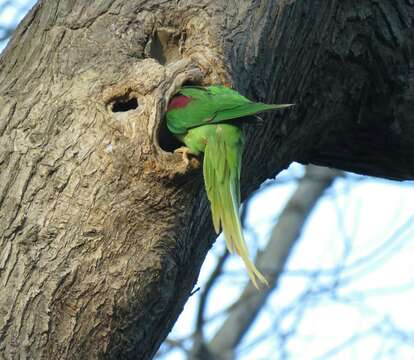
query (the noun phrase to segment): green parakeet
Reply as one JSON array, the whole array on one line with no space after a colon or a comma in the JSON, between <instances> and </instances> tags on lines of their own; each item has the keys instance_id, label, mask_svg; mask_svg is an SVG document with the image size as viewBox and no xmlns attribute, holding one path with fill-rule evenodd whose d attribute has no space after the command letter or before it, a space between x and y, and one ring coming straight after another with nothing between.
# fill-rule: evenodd
<instances>
[{"instance_id":1,"label":"green parakeet","mask_svg":"<svg viewBox=\"0 0 414 360\"><path fill-rule=\"evenodd\" d=\"M203 171L206 191L210 202L213 222L215 230L218 234L222 226L229 252L236 252L242 259L247 269L249 277L254 285L258 287L257 281L267 284L265 277L261 274L250 259L243 235L239 213L240 199L240 188L239 184L244 137L241 129L233 124L229 120L246 116L269 110L285 108L291 104L276 105L253 102L232 89L222 86L183 86L169 103L166 115L167 128L187 147L178 149L185 154L189 153L197 156L204 152Z\"/></svg>"}]
</instances>

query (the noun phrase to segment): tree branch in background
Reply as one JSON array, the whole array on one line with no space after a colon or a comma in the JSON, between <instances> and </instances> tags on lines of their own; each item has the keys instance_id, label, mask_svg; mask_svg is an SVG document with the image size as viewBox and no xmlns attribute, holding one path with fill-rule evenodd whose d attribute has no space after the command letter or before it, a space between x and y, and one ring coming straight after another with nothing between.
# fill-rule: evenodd
<instances>
[{"instance_id":1,"label":"tree branch in background","mask_svg":"<svg viewBox=\"0 0 414 360\"><path fill-rule=\"evenodd\" d=\"M269 287L257 292L249 281L237 302L231 308L227 318L212 340L207 346L213 358L229 359L233 357L233 352L254 321L257 315L265 303L270 293L277 287L278 281L290 252L294 244L300 236L303 227L309 215L326 189L330 187L336 177L343 173L339 171L315 166L308 166L305 174L299 184L297 189L282 212L277 223L272 232L267 247L257 258L256 265L266 276L269 282Z\"/></svg>"},{"instance_id":2,"label":"tree branch in background","mask_svg":"<svg viewBox=\"0 0 414 360\"><path fill-rule=\"evenodd\" d=\"M3 41L9 38L13 32L14 30L14 28L5 26L4 25L0 25L0 41Z\"/></svg>"},{"instance_id":3,"label":"tree branch in background","mask_svg":"<svg viewBox=\"0 0 414 360\"><path fill-rule=\"evenodd\" d=\"M203 290L200 295L199 308L197 313L196 330L198 332L202 332L202 328L204 324L204 312L208 297L212 289L222 272L225 262L230 254L226 248L224 252L220 257L215 268L210 277L205 285Z\"/></svg>"}]
</instances>

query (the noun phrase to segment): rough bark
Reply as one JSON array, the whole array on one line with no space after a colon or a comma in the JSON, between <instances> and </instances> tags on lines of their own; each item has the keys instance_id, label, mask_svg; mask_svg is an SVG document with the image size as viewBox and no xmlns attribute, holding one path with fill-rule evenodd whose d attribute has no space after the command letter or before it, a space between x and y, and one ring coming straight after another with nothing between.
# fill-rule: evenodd
<instances>
[{"instance_id":1,"label":"rough bark","mask_svg":"<svg viewBox=\"0 0 414 360\"><path fill-rule=\"evenodd\" d=\"M177 318L196 281L198 271L214 237L197 159L188 166L172 151L176 145L161 126L166 102L177 87L186 82L203 84L225 83L258 100L297 102L296 109L270 116L259 126L244 126L248 136L242 179L244 195L294 160L316 163L379 176L400 179L414 179L413 152L413 6L412 0L353 1L297 0L262 1L204 0L172 1L150 0L109 1L41 0L20 25L0 61L0 285L0 359L150 359Z\"/></svg>"}]
</instances>

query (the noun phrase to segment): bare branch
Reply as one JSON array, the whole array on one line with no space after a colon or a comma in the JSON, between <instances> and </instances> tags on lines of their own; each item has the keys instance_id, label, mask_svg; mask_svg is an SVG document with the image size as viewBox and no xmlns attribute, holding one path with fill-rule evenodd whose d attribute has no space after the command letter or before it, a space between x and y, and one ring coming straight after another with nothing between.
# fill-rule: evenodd
<instances>
[{"instance_id":1,"label":"bare branch","mask_svg":"<svg viewBox=\"0 0 414 360\"><path fill-rule=\"evenodd\" d=\"M246 286L239 299L231 309L227 318L208 346L210 352L214 354L217 358L228 359L232 358L234 350L250 327L271 292L277 287L277 283L292 247L300 235L308 216L324 192L333 182L336 177L343 174L339 171L313 166L309 166L297 189L287 204L282 213L277 224L273 230L267 247L257 258L256 265L266 276L269 282L269 287L259 292L255 290L251 283Z\"/></svg>"},{"instance_id":2,"label":"bare branch","mask_svg":"<svg viewBox=\"0 0 414 360\"><path fill-rule=\"evenodd\" d=\"M204 316L206 304L211 291L222 273L223 268L226 261L229 255L229 253L226 249L223 254L219 258L215 268L211 274L200 295L198 311L197 310L196 328L194 336L194 340L191 358L197 358L201 355L199 354L204 351L204 334L203 330L205 322Z\"/></svg>"}]
</instances>

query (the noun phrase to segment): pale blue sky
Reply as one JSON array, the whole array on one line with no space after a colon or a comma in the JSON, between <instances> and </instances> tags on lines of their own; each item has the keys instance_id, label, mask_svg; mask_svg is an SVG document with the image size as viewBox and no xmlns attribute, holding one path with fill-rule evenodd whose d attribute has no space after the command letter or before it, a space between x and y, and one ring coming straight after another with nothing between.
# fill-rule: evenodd
<instances>
[{"instance_id":1,"label":"pale blue sky","mask_svg":"<svg viewBox=\"0 0 414 360\"><path fill-rule=\"evenodd\" d=\"M262 314L242 345L238 359L281 359L281 354L276 352L278 345L275 329L287 331L296 327L296 332L286 343L287 359L353 359L357 360L378 359L414 359L414 314L411 310L414 299L414 277L412 272L414 247L414 215L412 211L414 192L413 183L402 183L352 175L350 179L339 179L332 188L328 190L307 222L302 237L294 249L287 265L288 271L282 278L278 289L271 298ZM265 244L272 225L295 187L295 183L285 183L267 188L253 200L248 217L248 226L252 226L259 235L261 248ZM216 288L209 304L207 318L230 306L239 294L240 284L247 280L241 261L233 257L229 266L234 276L227 275ZM193 331L197 300L195 296L190 298L183 313L171 334L172 338L182 338ZM224 240L219 238L203 266L199 286L205 282L215 262L215 254L222 254ZM224 317L218 317L208 328L207 334L213 335ZM181 360L185 358L181 352L176 351L165 359ZM254 343L259 336L264 336L264 341L249 350L249 343ZM332 292L323 289L333 285L335 278L339 284L337 290ZM334 352L336 346L347 343L351 344L340 351ZM301 302L297 300L306 291L310 292ZM314 273L316 280L309 281L309 273ZM332 271L342 262L342 271ZM292 170L296 175L299 171L296 164ZM332 357L327 355L332 349ZM251 249L256 246L250 242ZM345 256L348 246L350 252ZM400 334L396 338L397 329Z\"/></svg>"}]
</instances>

